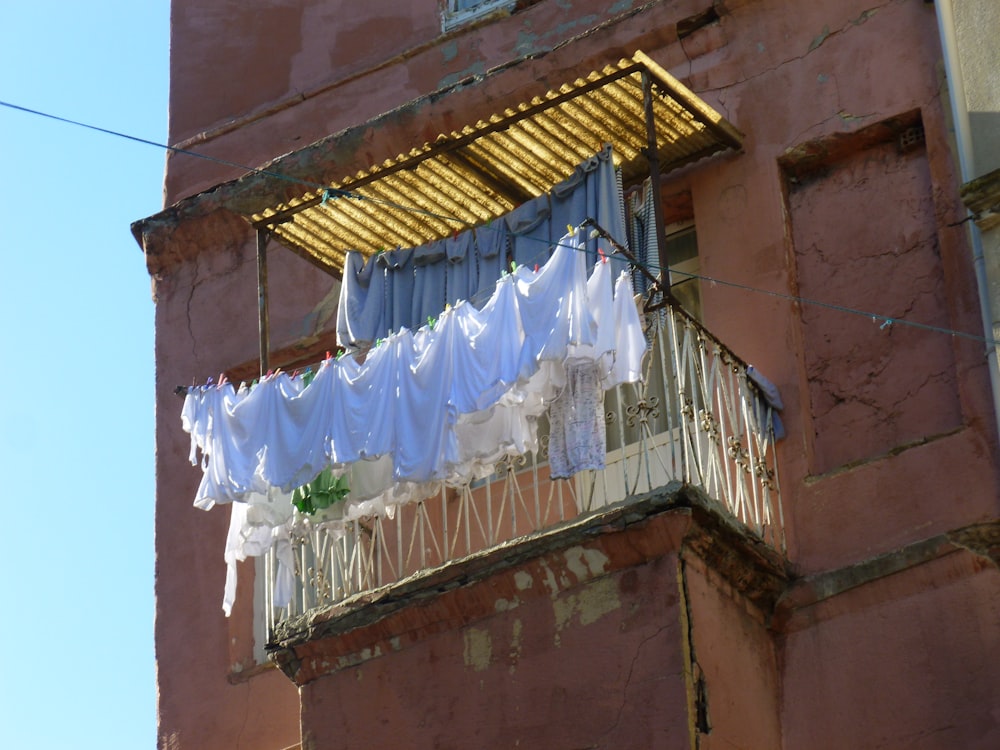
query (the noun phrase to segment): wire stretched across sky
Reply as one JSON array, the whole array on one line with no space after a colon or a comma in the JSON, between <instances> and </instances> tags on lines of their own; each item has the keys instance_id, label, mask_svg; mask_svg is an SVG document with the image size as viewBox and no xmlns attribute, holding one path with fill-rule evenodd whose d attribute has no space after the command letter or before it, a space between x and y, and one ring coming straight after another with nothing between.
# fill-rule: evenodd
<instances>
[{"instance_id":1,"label":"wire stretched across sky","mask_svg":"<svg viewBox=\"0 0 1000 750\"><path fill-rule=\"evenodd\" d=\"M417 207L399 204L383 199L371 198L349 190L335 189L329 186L304 180L267 169L251 167L240 163L166 144L5 101L0 100L0 106L13 110L135 142L242 170L249 174L264 175L296 184L321 192L323 201L331 199L350 199L365 200L405 211L424 214L445 220L473 226L470 222L458 217L436 214ZM820 307L847 314L867 317L884 329L896 324L982 343L995 347L1000 346L1000 342L989 337L891 316L875 312L765 289L695 273L671 270L672 274L699 279L710 283L768 296L800 304ZM658 275L660 270L659 266L651 263L643 264L634 257L626 261L637 267L642 267L647 274ZM535 238L527 237L551 245L548 239Z\"/></svg>"}]
</instances>

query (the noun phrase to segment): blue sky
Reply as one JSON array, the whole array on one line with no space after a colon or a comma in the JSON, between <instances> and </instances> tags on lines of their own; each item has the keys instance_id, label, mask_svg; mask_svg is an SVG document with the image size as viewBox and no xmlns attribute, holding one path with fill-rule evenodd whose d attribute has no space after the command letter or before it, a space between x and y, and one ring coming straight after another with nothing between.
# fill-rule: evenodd
<instances>
[{"instance_id":1,"label":"blue sky","mask_svg":"<svg viewBox=\"0 0 1000 750\"><path fill-rule=\"evenodd\" d=\"M163 150L0 107L2 171L0 182L0 358L0 469L6 481L0 497L5 532L0 553L4 582L0 621L0 748L151 748L155 746L155 670L153 646L153 522L154 490L153 305L142 255L129 230L129 223L161 209ZM0 100L161 142L166 139L169 1L98 0L85 3L6 3L0 37Z\"/></svg>"}]
</instances>

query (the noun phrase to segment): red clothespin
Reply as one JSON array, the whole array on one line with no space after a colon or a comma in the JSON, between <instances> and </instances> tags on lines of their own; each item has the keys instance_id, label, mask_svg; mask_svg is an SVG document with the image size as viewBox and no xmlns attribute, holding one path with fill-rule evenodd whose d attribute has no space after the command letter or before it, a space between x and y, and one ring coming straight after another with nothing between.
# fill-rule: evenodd
<instances>
[{"instance_id":1,"label":"red clothespin","mask_svg":"<svg viewBox=\"0 0 1000 750\"><path fill-rule=\"evenodd\" d=\"M453 240L457 240L458 232L457 228L456 230L455 228L453 231Z\"/></svg>"},{"instance_id":2,"label":"red clothespin","mask_svg":"<svg viewBox=\"0 0 1000 750\"><path fill-rule=\"evenodd\" d=\"M534 271L537 272L538 272L539 268L539 264L535 262L534 267Z\"/></svg>"},{"instance_id":3,"label":"red clothespin","mask_svg":"<svg viewBox=\"0 0 1000 750\"><path fill-rule=\"evenodd\" d=\"M328 360L332 358L332 355L330 350L327 350L325 354L325 359Z\"/></svg>"},{"instance_id":4,"label":"red clothespin","mask_svg":"<svg viewBox=\"0 0 1000 750\"><path fill-rule=\"evenodd\" d=\"M601 259L602 263L607 263L607 258L603 249L599 247L598 250L599 255Z\"/></svg>"}]
</instances>

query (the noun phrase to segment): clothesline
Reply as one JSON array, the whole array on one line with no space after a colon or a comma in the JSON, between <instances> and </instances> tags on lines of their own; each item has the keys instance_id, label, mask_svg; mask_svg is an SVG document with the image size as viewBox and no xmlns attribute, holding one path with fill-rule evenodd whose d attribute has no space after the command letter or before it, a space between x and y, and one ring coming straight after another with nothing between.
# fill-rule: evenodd
<instances>
[{"instance_id":1,"label":"clothesline","mask_svg":"<svg viewBox=\"0 0 1000 750\"><path fill-rule=\"evenodd\" d=\"M567 226L567 236L571 236L580 230L590 228L589 237L599 237L608 242L611 249L605 254L602 249L599 254L608 257L620 256L626 262L637 269L654 284L644 297L649 298L659 289L658 280L628 249L618 242L592 217L588 217L576 227ZM587 248L578 244L565 242L561 240L553 244L541 238L525 235L525 239L544 244L546 248L534 257L539 262L532 262L527 265L537 272L540 263L544 263L555 249L562 248L577 253L588 254ZM371 346L359 347L344 347L335 355L328 351L323 359L308 365L298 367L292 374L309 372L322 365L323 361L348 354L370 351L378 342L372 342ZM225 375L220 373L218 380L211 378L203 385L179 385L174 388L174 393L184 398L192 387L206 387L221 385ZM492 295L492 288L467 300L474 304L483 301L483 294L487 291ZM504 275L514 272L517 267L516 262L509 272L505 270ZM279 373L282 368L275 368L269 375ZM254 380L250 385L258 381Z\"/></svg>"},{"instance_id":2,"label":"clothesline","mask_svg":"<svg viewBox=\"0 0 1000 750\"><path fill-rule=\"evenodd\" d=\"M364 348L400 328L418 329L429 319L434 318L448 305L464 300L481 307L503 274L519 266L535 267L545 262L553 246L559 243L568 227L577 227L588 215L603 225L613 237L626 242L626 227L620 175L615 168L611 147L606 147L577 166L571 175L548 192L529 200L493 222L417 246L385 250L370 256L350 250L345 258L337 316L337 339L339 346ZM585 236L582 240L590 263L599 257L598 237Z\"/></svg>"},{"instance_id":3,"label":"clothesline","mask_svg":"<svg viewBox=\"0 0 1000 750\"><path fill-rule=\"evenodd\" d=\"M256 389L236 389L231 385L189 388L185 405L184 426L192 435L192 461L200 449L206 474L198 495L199 506L232 501L272 485L288 490L316 476L326 463L344 464L391 454L395 481L418 483L470 476L452 429L461 415L492 409L515 384L547 404L563 385L562 364L577 359L603 362L603 382L635 382L641 372L634 359L645 353L646 344L627 273L613 285L608 264L598 263L588 278L584 257L570 248L560 248L539 272L522 267L505 278L482 311L465 302L444 313L434 328L399 331L369 351L363 363L352 357L324 361L309 386L281 372L263 380ZM440 404L435 424L427 425L424 405ZM375 435L372 426L395 429L395 434ZM333 408L330 398L345 398Z\"/></svg>"},{"instance_id":4,"label":"clothesline","mask_svg":"<svg viewBox=\"0 0 1000 750\"><path fill-rule=\"evenodd\" d=\"M482 311L465 301L443 313L434 327L395 332L360 361L351 356L325 360L309 384L280 372L262 380L256 388L236 390L233 385L188 388L182 415L183 428L191 435L191 460L204 470L194 504L206 510L218 503L233 503L226 549L227 575L224 609L230 611L235 594L237 561L274 547L278 555L278 591L290 592L290 532L296 518L289 493L331 466L338 476L349 475L347 497L338 503L337 512L343 520L375 514L390 514L395 506L424 499L446 486L463 486L493 473L496 461L538 452L538 417L550 413L549 461L551 477L568 477L584 469L603 469L606 453L602 390L641 378L647 343L627 272L612 280L610 263L597 262L589 275L579 230L536 271L522 266L502 279Z\"/></svg>"}]
</instances>

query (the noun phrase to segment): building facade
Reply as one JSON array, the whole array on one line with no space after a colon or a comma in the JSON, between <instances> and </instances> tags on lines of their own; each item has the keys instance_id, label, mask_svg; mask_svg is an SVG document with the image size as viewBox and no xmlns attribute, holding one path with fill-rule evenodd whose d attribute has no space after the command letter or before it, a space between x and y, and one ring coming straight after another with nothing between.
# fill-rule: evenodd
<instances>
[{"instance_id":1,"label":"building facade","mask_svg":"<svg viewBox=\"0 0 1000 750\"><path fill-rule=\"evenodd\" d=\"M961 110L994 119L997 86L969 50L982 26L952 12L950 3L750 0L675 0L603 3L586 0L427 0L363 7L334 0L173 0L169 143L162 212L132 226L150 268L156 312L157 407L156 626L160 748L494 747L989 748L1000 746L1000 534L995 341L990 306L993 258L989 128L979 128L972 173L962 165ZM319 564L320 536L297 539L293 604L274 607L275 554L238 563L239 590L229 617L222 611L228 508L192 508L203 474L192 465L177 387L302 369L338 351L338 312L346 249L369 255L450 236L429 213L463 217L460 228L493 225L567 176L539 179L585 131L616 145L625 196L653 195L657 250L642 264L663 280L644 317L660 384L636 386L636 401L608 394L608 467L600 479L549 480L545 454L385 513L343 521L338 573ZM526 495L565 487L571 494L521 528ZM482 176L493 207L471 199L470 174ZM962 107L952 109L956 65L966 73ZM677 471L650 469L653 454L678 456ZM988 242L971 234L961 185ZM637 116L632 126L607 109L611 99ZM607 478L615 455L627 477L620 487ZM669 284L692 318L664 301ZM562 142L544 127L562 117Z\"/></svg>"}]
</instances>

